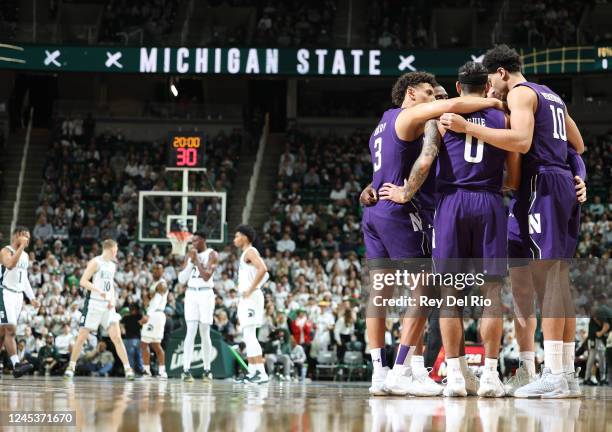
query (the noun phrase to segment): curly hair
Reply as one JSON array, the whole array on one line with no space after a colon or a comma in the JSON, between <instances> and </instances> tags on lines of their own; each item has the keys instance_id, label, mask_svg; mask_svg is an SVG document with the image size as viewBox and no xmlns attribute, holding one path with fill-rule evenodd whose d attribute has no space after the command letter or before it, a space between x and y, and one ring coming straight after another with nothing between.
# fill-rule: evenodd
<instances>
[{"instance_id":1,"label":"curly hair","mask_svg":"<svg viewBox=\"0 0 612 432\"><path fill-rule=\"evenodd\" d=\"M483 60L483 64L489 73L494 73L500 66L509 72L519 72L521 69L522 63L520 55L515 49L511 48L507 45L503 44L504 45L498 45L486 52Z\"/></svg>"},{"instance_id":2,"label":"curly hair","mask_svg":"<svg viewBox=\"0 0 612 432\"><path fill-rule=\"evenodd\" d=\"M428 83L434 88L437 84L437 83L434 75L426 72L416 71L418 72L411 72L401 75L394 84L391 93L391 98L392 102L396 107L400 107L403 103L408 87L417 87L419 84Z\"/></svg>"}]
</instances>

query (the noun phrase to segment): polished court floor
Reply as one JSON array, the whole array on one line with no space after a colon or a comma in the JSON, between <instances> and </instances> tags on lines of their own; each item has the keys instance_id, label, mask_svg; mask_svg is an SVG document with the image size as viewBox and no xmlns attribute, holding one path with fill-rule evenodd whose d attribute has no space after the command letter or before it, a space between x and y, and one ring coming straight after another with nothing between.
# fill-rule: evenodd
<instances>
[{"instance_id":1,"label":"polished court floor","mask_svg":"<svg viewBox=\"0 0 612 432\"><path fill-rule=\"evenodd\" d=\"M115 431L282 431L351 431L433 431L532 432L541 431L564 432L612 432L612 387L585 387L585 398L573 400L480 399L475 397L459 399L429 398L369 398L366 383L339 383L319 382L306 384L273 382L262 386L245 386L226 381L184 383L178 380L159 381L142 379L131 382L115 378L77 378L71 383L59 378L25 377L18 380L5 376L0 382L0 415L6 420L7 413L16 410L39 411L56 411L75 410L76 427L33 427L0 425L0 431L51 430Z\"/></svg>"}]
</instances>

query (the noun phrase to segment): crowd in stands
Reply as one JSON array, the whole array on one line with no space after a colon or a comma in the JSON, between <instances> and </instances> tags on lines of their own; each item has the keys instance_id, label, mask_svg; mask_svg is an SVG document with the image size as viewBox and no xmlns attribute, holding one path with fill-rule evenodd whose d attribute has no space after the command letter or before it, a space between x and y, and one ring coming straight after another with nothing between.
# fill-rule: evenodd
<instances>
[{"instance_id":1,"label":"crowd in stands","mask_svg":"<svg viewBox=\"0 0 612 432\"><path fill-rule=\"evenodd\" d=\"M38 210L39 222L33 232L34 241L30 248L32 264L29 278L42 307L25 306L18 325L19 355L35 364L39 373L61 373L77 331L84 295L78 282L88 259L100 253L99 240L114 233L120 244L118 271L116 275L117 309L128 320L131 312L141 314L148 301L152 264L161 262L165 269L164 276L171 288L166 309L166 335L181 325L185 287L178 283L177 276L181 263L167 248L140 244L134 236L133 195L140 188L154 188L171 180L159 176L158 167L163 164L161 150L153 144L126 143L120 132L95 135L91 120L68 119L58 122L45 171L45 181ZM301 366L300 376L314 375L317 358L323 353L334 352L341 362L346 352L367 353L362 285L364 248L360 231L359 192L370 179L371 162L367 145L368 131L359 129L347 135L306 133L292 126L286 133L286 147L279 160L278 181L269 219L259 229L259 245L272 278L265 286L265 322L258 332L269 367L291 360ZM592 257L571 271L577 290L577 304L582 317L593 314L593 305L607 304L610 279L610 232L609 227L610 199L609 166L611 135L605 135L590 142L585 158L589 175L590 195L601 190L601 198L594 197L585 207L582 244L590 238L587 252L578 251L578 256ZM214 276L216 299L213 327L229 342L241 343L236 313L238 298L236 286L239 252L228 245L219 249L219 265ZM79 366L79 372L103 375L121 372L102 330L97 336L91 335ZM508 317L502 351L504 372L509 373L518 352L511 321ZM231 188L231 183L220 180L223 169L229 167L237 152L218 153L211 149L216 169L215 175L221 186ZM586 345L579 358L586 362L591 354L587 319L581 321L577 334L578 346ZM386 339L391 352L399 337L400 321L390 317ZM466 317L464 322L467 341L478 342L478 319ZM220 148L228 145L228 136L222 136ZM130 340L136 340L138 335L131 329ZM225 177L230 180L234 174L228 169ZM133 356L136 370L139 356ZM504 302L510 307L511 297Z\"/></svg>"},{"instance_id":2,"label":"crowd in stands","mask_svg":"<svg viewBox=\"0 0 612 432\"><path fill-rule=\"evenodd\" d=\"M99 33L99 41L105 43L125 43L125 38L120 33L129 34L136 30L143 30L143 40L152 43L165 43L164 38L171 33L178 9L178 0L147 0L136 2L125 0L109 0L104 10Z\"/></svg>"},{"instance_id":3,"label":"crowd in stands","mask_svg":"<svg viewBox=\"0 0 612 432\"><path fill-rule=\"evenodd\" d=\"M408 2L397 0L385 0L381 1L368 3L367 26L368 31L367 42L370 46L376 46L387 49L422 48L431 46L432 41L429 33L432 10L431 4L423 0ZM485 9L485 3L481 0L445 0L434 3L436 8L472 8L476 10L478 17L484 19Z\"/></svg>"},{"instance_id":4,"label":"crowd in stands","mask_svg":"<svg viewBox=\"0 0 612 432\"><path fill-rule=\"evenodd\" d=\"M580 0L538 0L530 2L524 2L521 11L521 15L515 28L513 42L518 45L525 45L537 47L548 47L573 46L577 44L577 28L584 9L593 2Z\"/></svg>"},{"instance_id":5,"label":"crowd in stands","mask_svg":"<svg viewBox=\"0 0 612 432\"><path fill-rule=\"evenodd\" d=\"M48 245L58 241L64 247L86 247L105 238L113 238L123 247L136 239L138 200L138 190L180 190L182 178L179 173L168 174L163 170L166 163L166 148L161 140L156 142L133 142L126 140L121 131L107 131L94 137L93 132L94 124L90 116L84 119L67 118L57 123L54 140L47 154L43 185L39 198L40 204L36 211L36 224L33 230L33 250L37 253ZM190 191L230 191L235 172L235 162L240 152L242 137L240 130L235 130L228 134L222 132L208 139L205 145L207 175L191 175L190 180ZM166 207L167 197L163 197L156 208L150 208L151 214L147 215L150 237L164 237L160 229L165 226L167 213L180 214L180 210L172 207L180 204L178 200L170 201L171 207ZM212 201L205 201L201 205L214 207Z\"/></svg>"},{"instance_id":6,"label":"crowd in stands","mask_svg":"<svg viewBox=\"0 0 612 432\"><path fill-rule=\"evenodd\" d=\"M19 2L16 0L3 0L0 4L0 38L6 41L10 41L14 40L17 32L17 26L19 15Z\"/></svg>"},{"instance_id":7,"label":"crowd in stands","mask_svg":"<svg viewBox=\"0 0 612 432\"><path fill-rule=\"evenodd\" d=\"M257 45L271 45L283 47L294 46L320 46L329 45L333 39L333 27L337 4L335 0L320 0L308 2L304 2L297 0L290 0L282 2L273 2L269 0L258 7L258 15L253 42Z\"/></svg>"}]
</instances>

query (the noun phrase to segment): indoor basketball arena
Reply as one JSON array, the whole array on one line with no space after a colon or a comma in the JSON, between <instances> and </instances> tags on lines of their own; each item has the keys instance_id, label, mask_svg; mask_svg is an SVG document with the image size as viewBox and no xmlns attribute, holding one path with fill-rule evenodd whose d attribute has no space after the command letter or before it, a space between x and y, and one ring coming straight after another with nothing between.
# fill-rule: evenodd
<instances>
[{"instance_id":1,"label":"indoor basketball arena","mask_svg":"<svg viewBox=\"0 0 612 432\"><path fill-rule=\"evenodd\" d=\"M608 1L546 0L377 0L226 0L1 0L0 11L0 430L157 431L361 431L604 432L612 430L612 261L612 74L612 5Z\"/></svg>"}]
</instances>

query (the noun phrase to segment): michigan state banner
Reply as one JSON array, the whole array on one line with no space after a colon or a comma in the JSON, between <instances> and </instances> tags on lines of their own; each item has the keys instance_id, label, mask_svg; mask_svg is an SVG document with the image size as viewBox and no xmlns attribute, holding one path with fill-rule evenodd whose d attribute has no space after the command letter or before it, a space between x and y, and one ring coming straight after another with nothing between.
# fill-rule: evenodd
<instances>
[{"instance_id":1,"label":"michigan state banner","mask_svg":"<svg viewBox=\"0 0 612 432\"><path fill-rule=\"evenodd\" d=\"M234 376L235 364L235 360L230 350L229 346L223 339L220 333L211 329L210 333L213 347L212 352L212 360L211 367L214 378L222 379ZM183 369L183 347L186 330L185 325L171 333L169 342L166 348L166 369L169 377L180 377ZM194 377L201 377L203 372L203 356L199 331L195 343L194 353L192 359L191 372Z\"/></svg>"}]
</instances>

